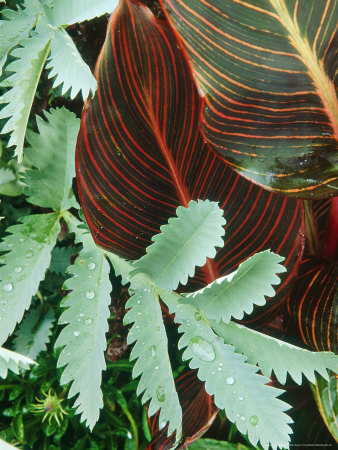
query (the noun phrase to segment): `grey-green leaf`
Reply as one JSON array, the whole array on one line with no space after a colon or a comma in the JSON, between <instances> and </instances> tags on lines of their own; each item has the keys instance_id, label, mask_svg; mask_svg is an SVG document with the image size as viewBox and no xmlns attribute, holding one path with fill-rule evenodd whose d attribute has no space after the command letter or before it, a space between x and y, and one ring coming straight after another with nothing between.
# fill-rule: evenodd
<instances>
[{"instance_id":1,"label":"grey-green leaf","mask_svg":"<svg viewBox=\"0 0 338 450\"><path fill-rule=\"evenodd\" d=\"M62 306L67 308L62 314L59 321L60 324L68 324L61 332L55 345L59 347L64 346L58 360L58 367L66 366L61 377L61 384L72 383L68 396L69 399L78 394L74 404L77 414L81 414L81 421L86 421L87 426L92 430L99 417L100 410L103 406L101 387L102 372L106 367L104 356L106 345L105 334L108 330L108 325L111 284L109 280L109 265L102 250L95 245L90 234L82 233L83 248L75 262L67 271L74 276L65 281L65 288L72 291L64 300Z\"/></svg>"},{"instance_id":2,"label":"grey-green leaf","mask_svg":"<svg viewBox=\"0 0 338 450\"><path fill-rule=\"evenodd\" d=\"M44 277L51 260L51 252L55 244L60 228L58 214L46 214L27 216L20 219L22 224L15 225L10 227L6 230L10 235L6 236L0 244L0 251L4 251L8 252L1 257L1 263L5 265L0 268L0 344L6 341L8 335L12 333L17 322L20 322L25 310L29 308L32 296L36 293L40 282Z\"/></svg>"},{"instance_id":3,"label":"grey-green leaf","mask_svg":"<svg viewBox=\"0 0 338 450\"><path fill-rule=\"evenodd\" d=\"M6 349L0 346L0 377L4 379L7 377L8 370L10 370L17 374L19 373L20 369L28 369L30 365L36 364L36 362L29 358L25 356L15 352Z\"/></svg>"},{"instance_id":4,"label":"grey-green leaf","mask_svg":"<svg viewBox=\"0 0 338 450\"><path fill-rule=\"evenodd\" d=\"M216 255L215 247L222 247L225 221L222 211L216 202L204 201L190 201L188 209L181 206L177 208L177 217L169 219L168 224L161 227L161 232L152 238L154 243L146 249L148 253L135 263L135 273L143 272L157 285L167 290L176 289L179 283L186 284L189 276L194 276L195 267L204 265L207 257L212 258Z\"/></svg>"},{"instance_id":5,"label":"grey-green leaf","mask_svg":"<svg viewBox=\"0 0 338 450\"><path fill-rule=\"evenodd\" d=\"M315 381L315 370L326 379L328 379L327 369L338 371L338 357L332 353L328 352L314 352L306 350L274 338L233 322L226 323L210 320L210 324L216 333L223 338L225 342L230 343L235 347L237 352L243 353L248 358L248 362L252 364L258 364L262 372L265 376L270 377L273 370L279 382L285 385L288 372L297 384L301 384L303 373L313 384Z\"/></svg>"},{"instance_id":6,"label":"grey-green leaf","mask_svg":"<svg viewBox=\"0 0 338 450\"><path fill-rule=\"evenodd\" d=\"M72 181L75 176L75 149L77 136L80 124L80 120L76 118L75 114L64 108L59 109L53 109L49 112L45 112L47 122L40 117L37 117L37 123L39 134L31 131L27 133L27 138L32 147L27 149L26 156L33 166L37 167L37 170L27 170L24 181L27 186L25 192L28 197L28 201L39 206L51 208L55 210L65 210L76 205L75 199L72 190Z\"/></svg>"},{"instance_id":7,"label":"grey-green leaf","mask_svg":"<svg viewBox=\"0 0 338 450\"><path fill-rule=\"evenodd\" d=\"M200 310L207 318L229 322L231 317L242 320L244 313L251 314L254 304L263 306L266 302L265 296L274 296L275 292L272 286L280 283L280 278L276 275L286 271L285 267L279 263L285 259L268 250L255 254L240 265L237 271L212 283L210 286L188 296L183 303L189 303Z\"/></svg>"}]
</instances>

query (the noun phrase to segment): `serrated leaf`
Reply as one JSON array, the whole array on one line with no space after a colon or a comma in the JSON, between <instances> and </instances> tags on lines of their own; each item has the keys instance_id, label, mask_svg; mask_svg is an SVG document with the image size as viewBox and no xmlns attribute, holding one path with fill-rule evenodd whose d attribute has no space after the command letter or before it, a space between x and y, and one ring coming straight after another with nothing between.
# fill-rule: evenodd
<instances>
[{"instance_id":1,"label":"serrated leaf","mask_svg":"<svg viewBox=\"0 0 338 450\"><path fill-rule=\"evenodd\" d=\"M328 352L312 352L279 340L254 330L249 329L244 326L231 322L227 324L222 322L218 323L211 320L210 324L216 333L223 338L225 342L230 343L235 347L236 351L244 354L248 358L247 362L253 364L258 364L260 369L265 376L270 377L272 370L273 370L279 382L285 384L288 372L297 384L301 384L302 380L302 372L313 384L315 381L315 370L326 379L328 379L327 369L338 370L338 357L332 353Z\"/></svg>"},{"instance_id":2,"label":"serrated leaf","mask_svg":"<svg viewBox=\"0 0 338 450\"><path fill-rule=\"evenodd\" d=\"M68 247L55 247L52 252L51 264L49 268L50 271L64 276L66 270L70 264L70 260L71 256L76 254L79 251L73 245Z\"/></svg>"},{"instance_id":3,"label":"serrated leaf","mask_svg":"<svg viewBox=\"0 0 338 450\"><path fill-rule=\"evenodd\" d=\"M242 320L244 313L250 314L253 310L254 304L263 306L266 302L265 296L274 296L275 292L272 286L280 283L280 278L275 274L287 271L280 263L285 259L268 250L256 254L249 258L240 265L237 271L221 279L214 282L208 287L188 296L188 300L184 300L185 303L190 303L209 318L229 322L231 317Z\"/></svg>"},{"instance_id":4,"label":"serrated leaf","mask_svg":"<svg viewBox=\"0 0 338 450\"><path fill-rule=\"evenodd\" d=\"M9 169L4 168L0 168L0 186L8 183L15 180L16 178L15 174Z\"/></svg>"},{"instance_id":5,"label":"serrated leaf","mask_svg":"<svg viewBox=\"0 0 338 450\"><path fill-rule=\"evenodd\" d=\"M118 0L97 0L94 2L91 0L81 0L81 3L77 0L58 0L53 7L52 11L46 12L50 19L52 24L56 27L60 27L62 25L70 25L74 23L80 22L93 19L107 13L111 13L118 5Z\"/></svg>"},{"instance_id":6,"label":"serrated leaf","mask_svg":"<svg viewBox=\"0 0 338 450\"><path fill-rule=\"evenodd\" d=\"M72 291L63 301L62 306L67 308L62 314L59 320L60 324L68 324L61 332L56 342L56 347L64 346L57 363L58 367L65 367L60 380L62 385L72 382L67 398L71 398L79 394L74 404L77 414L81 414L81 421L86 421L86 425L92 430L99 417L99 413L103 405L101 386L102 372L105 368L104 351L106 347L105 334L108 330L108 325L111 284L109 280L109 265L103 252L96 247L90 235L82 233L83 248L75 262L67 271L73 276L65 282L65 288Z\"/></svg>"},{"instance_id":7,"label":"serrated leaf","mask_svg":"<svg viewBox=\"0 0 338 450\"><path fill-rule=\"evenodd\" d=\"M337 374L330 372L328 381L320 376L316 377L316 381L315 385L311 385L314 397L321 415L328 429L336 441L338 442L338 425L337 421L338 413L338 400L337 396L338 386L338 381Z\"/></svg>"},{"instance_id":8,"label":"serrated leaf","mask_svg":"<svg viewBox=\"0 0 338 450\"><path fill-rule=\"evenodd\" d=\"M72 190L72 181L75 176L75 150L77 135L79 129L80 121L76 118L75 114L65 108L55 109L45 113L47 121L37 116L37 123L39 134L31 131L27 133L27 138L32 147L26 150L26 155L28 159L38 170L27 170L24 181L27 186L25 190L29 202L44 207L52 208L56 210L65 210L76 205Z\"/></svg>"},{"instance_id":9,"label":"serrated leaf","mask_svg":"<svg viewBox=\"0 0 338 450\"><path fill-rule=\"evenodd\" d=\"M55 317L53 310L48 308L47 313L44 312L44 306L42 305L29 310L15 334L14 346L14 350L27 356L32 359L36 359L40 352L46 350L52 330L53 324Z\"/></svg>"},{"instance_id":10,"label":"serrated leaf","mask_svg":"<svg viewBox=\"0 0 338 450\"><path fill-rule=\"evenodd\" d=\"M49 74L49 78L55 77L53 83L54 88L62 84L62 95L63 95L70 90L70 98L74 99L80 90L85 101L91 92L93 96L96 89L96 81L88 65L84 62L73 41L65 30L54 30L51 47L51 54L48 62L46 68L51 70Z\"/></svg>"},{"instance_id":11,"label":"serrated leaf","mask_svg":"<svg viewBox=\"0 0 338 450\"><path fill-rule=\"evenodd\" d=\"M1 263L5 265L0 268L0 344L6 341L8 335L12 333L17 322L20 322L25 310L29 308L32 296L36 293L40 282L44 277L46 271L50 263L52 249L55 244L58 233L60 229L59 222L59 218L57 214L43 214L37 215L26 216L20 219L22 223L9 227L6 231L12 233L6 236L0 244L0 251L8 252L1 257Z\"/></svg>"},{"instance_id":12,"label":"serrated leaf","mask_svg":"<svg viewBox=\"0 0 338 450\"><path fill-rule=\"evenodd\" d=\"M24 369L28 369L31 364L38 364L31 359L25 356L15 352L6 349L0 346L0 377L4 379L7 377L8 370L10 370L17 374L19 373L20 368Z\"/></svg>"},{"instance_id":13,"label":"serrated leaf","mask_svg":"<svg viewBox=\"0 0 338 450\"><path fill-rule=\"evenodd\" d=\"M139 290L127 301L126 308L131 308L124 317L124 323L135 323L128 334L128 344L135 343L130 356L130 360L138 359L133 368L133 378L141 376L137 389L137 395L143 393L142 404L150 400L148 415L152 416L160 409L159 423L162 429L169 421L168 435L173 434L175 430L180 430L182 419L182 412L175 386L173 375L168 353L168 341L163 321L159 299L154 289L149 284L140 282ZM141 278L140 274L135 277Z\"/></svg>"},{"instance_id":14,"label":"serrated leaf","mask_svg":"<svg viewBox=\"0 0 338 450\"><path fill-rule=\"evenodd\" d=\"M21 162L23 155L23 148L27 125L32 105L41 73L50 50L50 34L46 33L35 34L31 37L20 41L20 47L15 48L10 54L17 59L8 65L7 70L14 72L7 80L13 87L4 94L1 98L0 103L8 103L0 112L0 119L9 118L1 131L1 134L11 133L7 147L15 146L15 154Z\"/></svg>"},{"instance_id":15,"label":"serrated leaf","mask_svg":"<svg viewBox=\"0 0 338 450\"><path fill-rule=\"evenodd\" d=\"M198 202L191 200L187 209L182 206L178 207L176 212L177 216L169 219L168 224L161 227L161 232L152 238L153 244L147 248L147 254L135 263L135 273L142 272L148 275L152 282L164 289L176 289L179 283L186 284L189 276L194 276L195 267L204 265L207 257L212 258L216 255L215 247L222 247L225 221L222 211L216 202L198 200Z\"/></svg>"},{"instance_id":16,"label":"serrated leaf","mask_svg":"<svg viewBox=\"0 0 338 450\"><path fill-rule=\"evenodd\" d=\"M249 440L255 446L260 439L262 447L267 450L270 444L273 449L287 447L290 439L289 435L292 431L288 424L293 421L284 412L290 406L277 398L283 392L266 384L271 380L257 373L258 367L245 362L246 356L234 352L235 348L227 344L213 332L211 328L203 319L199 312L194 309L192 305L178 303L179 295L172 293L168 293L164 290L159 289L160 296L168 306L171 312L175 312L175 321L180 323L179 332L183 334L179 342L179 349L187 347L183 354L183 359L190 360L189 365L192 369L198 369L198 376L205 384L206 391L214 397L215 404L226 411L228 419L235 423L241 433L248 433Z\"/></svg>"}]
</instances>

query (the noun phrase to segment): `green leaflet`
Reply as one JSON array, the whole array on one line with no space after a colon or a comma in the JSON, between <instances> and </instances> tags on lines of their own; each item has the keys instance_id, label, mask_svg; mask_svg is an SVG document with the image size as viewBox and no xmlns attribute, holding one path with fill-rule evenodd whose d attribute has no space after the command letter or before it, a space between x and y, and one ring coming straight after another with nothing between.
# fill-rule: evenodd
<instances>
[{"instance_id":1,"label":"green leaflet","mask_svg":"<svg viewBox=\"0 0 338 450\"><path fill-rule=\"evenodd\" d=\"M183 358L190 361L189 366L193 369L198 369L198 376L201 380L206 382L205 387L208 393L214 396L215 404L220 408L224 409L229 419L234 422L241 433L248 433L249 440L255 446L259 439L264 449L268 450L270 444L273 449L280 447L289 447L289 435L292 431L288 424L293 421L284 412L290 406L277 398L283 391L266 385L271 380L257 373L258 367L245 362L246 357L236 352L233 346L225 344L223 340L215 334L199 312L194 309L192 305L178 303L179 295L172 293L167 293L164 289L159 289L160 296L169 308L170 312L175 312L175 321L181 324L179 332L184 333L179 342L179 348L187 347L183 354Z\"/></svg>"},{"instance_id":2,"label":"green leaflet","mask_svg":"<svg viewBox=\"0 0 338 450\"><path fill-rule=\"evenodd\" d=\"M250 448L244 445L236 443L236 444L228 442L213 440L215 439L198 439L200 440L194 442L190 445L189 446L189 450L244 450L250 450Z\"/></svg>"},{"instance_id":3,"label":"green leaflet","mask_svg":"<svg viewBox=\"0 0 338 450\"><path fill-rule=\"evenodd\" d=\"M1 131L2 134L11 132L11 136L8 143L8 147L15 146L15 153L18 157L19 162L22 161L24 140L31 108L41 73L50 50L50 34L46 33L35 34L31 37L20 41L20 47L14 49L11 54L18 59L8 65L7 70L14 72L7 80L13 87L4 94L1 99L1 103L8 103L0 112L0 119L9 118Z\"/></svg>"},{"instance_id":4,"label":"green leaflet","mask_svg":"<svg viewBox=\"0 0 338 450\"><path fill-rule=\"evenodd\" d=\"M10 370L17 374L19 373L20 368L28 369L30 365L37 363L29 358L25 356L15 352L6 349L0 346L0 377L4 379L7 377L8 370Z\"/></svg>"},{"instance_id":5,"label":"green leaflet","mask_svg":"<svg viewBox=\"0 0 338 450\"><path fill-rule=\"evenodd\" d=\"M51 47L51 55L47 64L46 68L51 70L49 74L49 78L55 77L53 84L54 88L62 84L62 96L70 89L70 98L73 100L81 89L83 99L86 100L90 92L94 93L96 89L96 81L90 70L89 66L84 62L73 41L65 30L54 30Z\"/></svg>"},{"instance_id":6,"label":"green leaflet","mask_svg":"<svg viewBox=\"0 0 338 450\"><path fill-rule=\"evenodd\" d=\"M51 214L33 215L20 218L22 224L11 226L6 231L12 233L6 236L0 244L0 251L8 252L1 257L1 263L5 265L0 268L0 344L6 341L8 335L12 333L17 322L20 322L25 310L29 308L32 296L36 293L40 282L44 277L46 271L50 263L51 256L51 252L55 244L58 233L60 229L58 214L55 213Z\"/></svg>"},{"instance_id":7,"label":"green leaflet","mask_svg":"<svg viewBox=\"0 0 338 450\"><path fill-rule=\"evenodd\" d=\"M147 254L135 263L135 273L143 272L150 278L152 282L166 290L176 289L179 283L186 284L189 276L194 276L195 267L204 265L207 257L213 258L216 253L215 247L223 247L223 239L225 222L222 211L216 202L204 201L189 201L189 207L185 208L181 206L177 208L177 217L169 219L168 224L161 227L161 232L152 238L154 244L147 248Z\"/></svg>"},{"instance_id":8,"label":"green leaflet","mask_svg":"<svg viewBox=\"0 0 338 450\"><path fill-rule=\"evenodd\" d=\"M312 391L319 410L327 427L334 438L338 443L338 400L337 396L338 386L338 381L337 377L335 373L329 372L329 379L327 380L320 376L317 375L315 385L311 385Z\"/></svg>"},{"instance_id":9,"label":"green leaflet","mask_svg":"<svg viewBox=\"0 0 338 450\"><path fill-rule=\"evenodd\" d=\"M33 360L37 358L38 354L42 351L46 350L52 330L55 317L54 312L49 308L46 313L42 304L36 308L31 309L26 313L22 322L15 333L14 346L14 350L25 355Z\"/></svg>"},{"instance_id":10,"label":"green leaflet","mask_svg":"<svg viewBox=\"0 0 338 450\"><path fill-rule=\"evenodd\" d=\"M118 4L118 0L97 0L94 2L91 0L81 0L81 2L77 0L58 0L51 10L46 9L46 13L54 27L59 27L62 25L70 25L74 23L92 19L107 13L112 13Z\"/></svg>"},{"instance_id":11,"label":"green leaflet","mask_svg":"<svg viewBox=\"0 0 338 450\"><path fill-rule=\"evenodd\" d=\"M77 414L81 414L81 421L85 421L89 428L93 428L99 417L99 411L103 406L101 384L102 372L105 368L104 351L106 347L105 334L108 330L108 323L111 285L109 279L109 265L105 257L105 253L96 247L90 234L78 230L78 235L83 241L83 248L74 264L69 267L68 272L72 277L65 282L65 288L72 291L63 301L62 306L67 308L62 314L59 321L60 324L68 324L61 332L56 342L57 347L64 347L58 359L58 367L66 366L61 377L61 384L72 382L68 395L68 399L79 394L74 404Z\"/></svg>"},{"instance_id":12,"label":"green leaflet","mask_svg":"<svg viewBox=\"0 0 338 450\"><path fill-rule=\"evenodd\" d=\"M0 445L3 450L16 450L17 448L6 442L1 439L0 440Z\"/></svg>"},{"instance_id":13,"label":"green leaflet","mask_svg":"<svg viewBox=\"0 0 338 450\"><path fill-rule=\"evenodd\" d=\"M161 308L157 294L148 279L141 274L136 275L129 279L129 273L134 269L131 265L114 254L108 254L117 275L121 274L123 283L131 282L131 290L132 296L126 304L126 308L130 308L124 319L125 323L134 323L128 334L128 344L136 342L130 356L131 361L138 358L133 369L133 378L141 376L137 391L137 395L143 394L142 403L150 401L148 413L150 417L160 409L159 423L162 429L169 421L168 435L172 435L176 429L179 436L182 419L182 412L175 386L173 375L168 353L168 340L163 322Z\"/></svg>"},{"instance_id":14,"label":"green leaflet","mask_svg":"<svg viewBox=\"0 0 338 450\"><path fill-rule=\"evenodd\" d=\"M232 322L227 324L222 322L218 323L210 319L210 324L216 333L223 338L225 342L231 343L235 347L237 352L243 353L248 358L247 362L253 364L258 364L262 372L265 376L270 377L272 369L273 370L279 382L285 385L288 372L297 384L301 384L302 380L302 372L312 383L316 381L314 371L320 373L326 380L328 376L326 369L338 370L338 357L332 353L328 352L312 352L295 346Z\"/></svg>"},{"instance_id":15,"label":"green leaflet","mask_svg":"<svg viewBox=\"0 0 338 450\"><path fill-rule=\"evenodd\" d=\"M75 176L75 149L78 130L80 122L73 113L64 108L59 109L53 109L49 112L45 112L47 122L37 116L37 124L39 133L31 132L27 133L27 138L32 147L26 150L26 155L28 159L38 170L27 170L24 181L27 186L24 192L28 197L28 202L44 207L52 208L56 210L65 210L77 205L72 192L72 180Z\"/></svg>"},{"instance_id":16,"label":"green leaflet","mask_svg":"<svg viewBox=\"0 0 338 450\"><path fill-rule=\"evenodd\" d=\"M274 296L275 292L271 285L275 285L280 283L280 278L275 274L287 271L280 263L285 259L267 250L256 254L249 258L240 265L237 271L212 283L210 286L195 293L188 295L189 300L184 300L184 303L189 303L193 305L209 318L217 320L221 319L225 322L229 322L230 318L243 319L244 312L248 314L252 312L254 304L259 305L263 305L266 303L265 296Z\"/></svg>"}]
</instances>

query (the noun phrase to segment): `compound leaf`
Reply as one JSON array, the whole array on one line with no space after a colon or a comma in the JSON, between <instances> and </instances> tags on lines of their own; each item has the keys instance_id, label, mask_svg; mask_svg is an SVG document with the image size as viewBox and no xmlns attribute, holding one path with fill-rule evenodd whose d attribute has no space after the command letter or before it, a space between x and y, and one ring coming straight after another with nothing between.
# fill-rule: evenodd
<instances>
[{"instance_id":1,"label":"compound leaf","mask_svg":"<svg viewBox=\"0 0 338 450\"><path fill-rule=\"evenodd\" d=\"M24 140L31 108L35 95L40 76L50 50L50 33L47 32L43 33L35 34L31 37L20 41L20 47L15 48L10 54L17 59L8 65L7 70L14 73L5 81L13 86L1 97L0 103L4 103L8 104L0 111L0 119L9 118L1 131L2 134L11 133L7 147L15 146L15 153L18 157L19 162L22 160Z\"/></svg>"},{"instance_id":2,"label":"compound leaf","mask_svg":"<svg viewBox=\"0 0 338 450\"><path fill-rule=\"evenodd\" d=\"M5 265L0 268L0 289L1 297L0 302L1 306L0 311L0 344L6 341L8 335L12 333L17 322L20 322L25 310L29 308L32 296L36 293L40 282L44 277L46 271L49 266L51 258L51 252L56 242L56 239L60 229L58 215L54 213L52 214L46 214L26 216L20 219L22 223L9 227L6 231L12 233L6 236L0 244L0 251L4 252L8 252L1 257L1 263Z\"/></svg>"},{"instance_id":3,"label":"compound leaf","mask_svg":"<svg viewBox=\"0 0 338 450\"><path fill-rule=\"evenodd\" d=\"M6 349L0 346L0 377L4 379L7 377L8 370L10 370L17 374L19 373L20 368L24 369L28 369L30 365L37 363L29 358L25 356L15 352Z\"/></svg>"},{"instance_id":4,"label":"compound leaf","mask_svg":"<svg viewBox=\"0 0 338 450\"><path fill-rule=\"evenodd\" d=\"M254 304L263 306L266 302L265 296L273 296L275 292L272 286L280 283L280 278L275 274L287 271L280 263L285 259L268 250L262 252L255 254L240 265L237 271L221 279L214 282L208 287L188 296L193 297L188 302L192 304L210 319L221 320L228 323L231 317L242 320L244 313L252 313Z\"/></svg>"},{"instance_id":5,"label":"compound leaf","mask_svg":"<svg viewBox=\"0 0 338 450\"><path fill-rule=\"evenodd\" d=\"M67 308L62 314L59 320L59 324L68 324L61 332L56 342L56 347L64 347L58 359L58 367L65 367L61 377L61 385L72 382L68 397L69 398L79 394L74 404L77 414L81 414L81 421L85 421L91 430L99 418L99 412L103 405L101 386L102 372L105 368L104 351L106 347L105 334L108 330L108 325L111 284L109 280L109 265L103 252L96 247L89 233L78 230L78 234L83 242L83 248L74 264L69 267L68 273L72 275L65 283L65 288L72 291L63 301L62 306Z\"/></svg>"},{"instance_id":6,"label":"compound leaf","mask_svg":"<svg viewBox=\"0 0 338 450\"><path fill-rule=\"evenodd\" d=\"M273 370L279 382L285 384L288 372L297 384L301 384L302 380L302 372L313 384L315 380L314 370L318 372L326 379L328 379L327 369L338 370L338 356L328 352L312 352L279 340L233 322L228 323L210 321L210 324L216 333L223 338L225 342L231 343L235 347L236 351L244 354L248 358L247 362L254 365L258 364L260 369L265 376L270 377Z\"/></svg>"},{"instance_id":7,"label":"compound leaf","mask_svg":"<svg viewBox=\"0 0 338 450\"><path fill-rule=\"evenodd\" d=\"M84 62L73 41L66 31L61 29L54 31L51 46L51 54L48 62L46 68L51 70L49 74L49 78L55 77L53 83L54 89L62 83L62 96L70 89L70 98L74 99L80 90L84 100L89 96L90 90L93 94L96 89L96 81L90 70L89 66Z\"/></svg>"},{"instance_id":8,"label":"compound leaf","mask_svg":"<svg viewBox=\"0 0 338 450\"><path fill-rule=\"evenodd\" d=\"M145 256L135 263L136 272L145 272L153 282L164 289L176 289L179 283L186 284L189 276L193 277L196 266L204 266L207 257L213 258L216 253L215 247L222 247L225 221L223 217L223 212L216 202L198 200L198 202L190 200L188 208L181 206L177 208L177 217L169 219L168 224L161 227L161 232L152 238L153 244L148 248Z\"/></svg>"},{"instance_id":9,"label":"compound leaf","mask_svg":"<svg viewBox=\"0 0 338 450\"><path fill-rule=\"evenodd\" d=\"M267 450L270 444L273 449L280 447L288 447L289 435L292 431L288 424L293 421L283 412L290 407L278 398L282 391L265 384L271 380L257 373L258 367L245 362L246 357L235 352L235 347L224 343L223 339L217 336L198 311L188 304L179 304L179 295L159 289L160 296L168 306L171 312L175 312L175 321L181 324L178 331L184 333L179 342L179 348L187 347L183 354L183 358L190 361L189 366L193 369L198 369L198 376L201 381L205 381L205 387L207 392L214 397L215 404L220 408L224 409L229 420L233 421L242 434L248 433L249 440L255 446L260 439L262 447Z\"/></svg>"},{"instance_id":10,"label":"compound leaf","mask_svg":"<svg viewBox=\"0 0 338 450\"><path fill-rule=\"evenodd\" d=\"M64 108L59 109L55 109L45 113L47 121L37 116L37 125L39 133L31 132L27 133L27 138L32 147L27 149L26 156L33 166L37 167L38 170L27 170L24 181L27 186L25 190L29 202L44 207L52 208L56 210L65 210L76 205L74 196L71 189L73 176L75 178L75 150L77 134L79 129L79 121L73 113Z\"/></svg>"},{"instance_id":11,"label":"compound leaf","mask_svg":"<svg viewBox=\"0 0 338 450\"><path fill-rule=\"evenodd\" d=\"M48 309L46 314L44 310L44 306L41 305L36 308L29 310L27 314L25 314L23 321L15 333L14 350L25 355L33 360L37 358L38 354L42 351L46 350L52 330L55 317L52 309Z\"/></svg>"},{"instance_id":12,"label":"compound leaf","mask_svg":"<svg viewBox=\"0 0 338 450\"><path fill-rule=\"evenodd\" d=\"M50 19L52 24L56 27L60 27L62 25L70 25L75 23L93 19L107 13L111 13L118 5L118 0L97 0L94 2L91 0L59 0L52 6L53 10L48 13L48 9L46 12Z\"/></svg>"}]
</instances>

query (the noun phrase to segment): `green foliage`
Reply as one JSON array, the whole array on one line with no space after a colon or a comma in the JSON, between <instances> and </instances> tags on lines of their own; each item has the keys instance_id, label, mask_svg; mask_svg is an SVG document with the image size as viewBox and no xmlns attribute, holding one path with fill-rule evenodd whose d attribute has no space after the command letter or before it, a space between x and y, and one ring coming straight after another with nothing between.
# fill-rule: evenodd
<instances>
[{"instance_id":1,"label":"green foliage","mask_svg":"<svg viewBox=\"0 0 338 450\"><path fill-rule=\"evenodd\" d=\"M30 162L36 169L26 171L24 181L27 186L25 192L28 197L28 201L33 204L58 210L66 210L77 205L71 189L73 179L75 175L75 150L76 140L79 128L79 121L74 114L64 108L44 112L48 121L44 121L41 117L37 117L37 126L40 133L29 132L27 138L32 147L26 150L26 156Z\"/></svg>"},{"instance_id":2,"label":"green foliage","mask_svg":"<svg viewBox=\"0 0 338 450\"><path fill-rule=\"evenodd\" d=\"M328 374L326 369L337 370L338 363L337 358L333 353L327 352L313 352L303 349L248 328L233 322L228 323L210 321L210 324L215 331L220 336L227 342L232 342L237 352L241 352L247 356L250 363L259 365L260 369L265 376L270 377L273 370L277 379L280 383L285 384L288 372L297 384L301 384L303 373L313 384L315 380L314 370L328 380Z\"/></svg>"},{"instance_id":3,"label":"green foliage","mask_svg":"<svg viewBox=\"0 0 338 450\"><path fill-rule=\"evenodd\" d=\"M223 450L221 449L228 450L249 450L249 447L246 446L241 444L235 444L227 442L219 441L217 441L213 439L199 439L199 440L191 444L189 447L190 450Z\"/></svg>"},{"instance_id":4,"label":"green foliage","mask_svg":"<svg viewBox=\"0 0 338 450\"><path fill-rule=\"evenodd\" d=\"M17 374L19 373L20 368L28 369L31 364L37 364L33 360L25 356L6 349L0 346L0 378L6 378L9 369Z\"/></svg>"},{"instance_id":5,"label":"green foliage","mask_svg":"<svg viewBox=\"0 0 338 450\"><path fill-rule=\"evenodd\" d=\"M46 350L52 330L55 319L54 312L49 308L46 312L44 307L41 305L35 308L31 308L25 316L21 324L15 333L14 346L15 351L24 354L30 358L35 360L40 352Z\"/></svg>"},{"instance_id":6,"label":"green foliage","mask_svg":"<svg viewBox=\"0 0 338 450\"><path fill-rule=\"evenodd\" d=\"M99 410L103 407L102 394L100 387L102 372L105 368L105 363L103 353L106 347L105 334L108 330L108 323L111 285L109 279L109 265L103 252L96 247L89 233L80 233L83 247L74 265L70 266L68 272L73 276L65 282L65 288L72 291L62 302L62 306L67 308L62 314L59 320L59 324L68 324L61 332L56 342L56 347L64 347L58 359L58 367L65 367L60 380L61 384L73 382L68 395L69 399L79 394L74 404L77 414L81 414L81 420L86 422L91 430L99 418Z\"/></svg>"},{"instance_id":7,"label":"green foliage","mask_svg":"<svg viewBox=\"0 0 338 450\"><path fill-rule=\"evenodd\" d=\"M333 372L329 372L329 378L320 376L316 376L315 384L311 385L314 397L321 415L328 429L336 441L338 442L338 426L337 422L338 412L338 397L337 399L338 382L337 375Z\"/></svg>"},{"instance_id":8,"label":"green foliage","mask_svg":"<svg viewBox=\"0 0 338 450\"><path fill-rule=\"evenodd\" d=\"M147 254L140 259L135 265L136 269L135 273L140 272L147 274L155 284L165 289L176 289L179 283L186 284L189 276L193 276L196 266L204 266L207 257L213 258L216 253L215 247L223 246L223 240L225 220L222 216L222 212L216 202L207 201L190 201L188 209L181 206L177 208L177 217L169 219L169 224L161 227L161 233L156 235L152 239L154 244L147 248Z\"/></svg>"},{"instance_id":9,"label":"green foliage","mask_svg":"<svg viewBox=\"0 0 338 450\"><path fill-rule=\"evenodd\" d=\"M36 293L40 282L44 277L46 271L49 266L51 257L51 252L55 244L59 229L59 218L57 214L53 213L51 214L39 214L23 217L20 224L12 226L6 230L12 234L5 237L0 244L0 251L7 252L2 258L2 264L4 264L0 269L1 314L0 325L0 343L5 342L9 334L13 332L16 323L21 321L24 311L29 308L32 296Z\"/></svg>"},{"instance_id":10,"label":"green foliage","mask_svg":"<svg viewBox=\"0 0 338 450\"><path fill-rule=\"evenodd\" d=\"M221 319L225 322L229 322L231 317L242 320L244 313L248 314L252 312L254 304L262 306L266 303L265 296L274 296L275 292L271 285L280 284L280 279L275 274L285 272L285 267L280 264L284 259L268 250L263 252L255 254L240 265L237 271L214 282L208 287L199 292L190 295L191 299L190 302L210 319L220 320ZM248 291L248 286L254 286L254 289Z\"/></svg>"}]
</instances>

